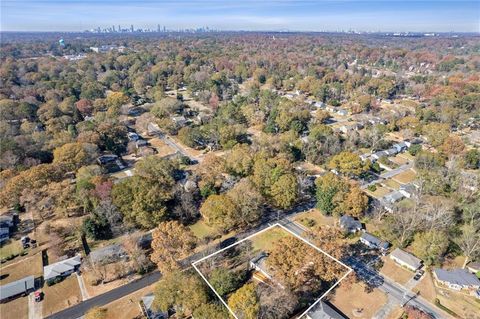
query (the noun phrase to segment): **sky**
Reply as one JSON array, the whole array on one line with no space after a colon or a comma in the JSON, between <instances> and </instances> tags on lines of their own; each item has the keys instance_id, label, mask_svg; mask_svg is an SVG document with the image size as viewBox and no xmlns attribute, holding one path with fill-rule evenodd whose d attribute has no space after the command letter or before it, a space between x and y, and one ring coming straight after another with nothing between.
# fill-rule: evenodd
<instances>
[{"instance_id":1,"label":"sky","mask_svg":"<svg viewBox=\"0 0 480 319\"><path fill-rule=\"evenodd\" d=\"M374 31L461 32L480 32L480 0L471 1L439 0L422 1L412 0L375 0L371 1L357 0L159 0L83 0L1 0L1 15L0 30L5 31L83 31L98 27L102 28L121 25L124 29L133 24L135 28L156 28L158 24L169 29L207 27L223 30L280 31Z\"/></svg>"}]
</instances>

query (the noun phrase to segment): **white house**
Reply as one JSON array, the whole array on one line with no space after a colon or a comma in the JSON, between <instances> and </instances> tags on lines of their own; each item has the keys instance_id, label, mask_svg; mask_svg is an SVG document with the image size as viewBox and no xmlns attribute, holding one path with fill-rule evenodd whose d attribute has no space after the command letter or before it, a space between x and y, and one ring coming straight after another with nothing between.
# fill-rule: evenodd
<instances>
[{"instance_id":1,"label":"white house","mask_svg":"<svg viewBox=\"0 0 480 319\"><path fill-rule=\"evenodd\" d=\"M464 269L457 269L449 270L439 269L435 269L433 272L435 279L440 283L454 290L459 290L470 289L475 290L480 289L480 280L473 274Z\"/></svg>"},{"instance_id":2,"label":"white house","mask_svg":"<svg viewBox=\"0 0 480 319\"><path fill-rule=\"evenodd\" d=\"M409 269L410 270L415 271L422 267L422 260L409 253L398 248L397 248L390 254L390 258L398 264Z\"/></svg>"},{"instance_id":3,"label":"white house","mask_svg":"<svg viewBox=\"0 0 480 319\"><path fill-rule=\"evenodd\" d=\"M74 257L67 259L45 266L44 265L43 274L44 280L46 281L60 277L64 277L68 276L80 268L81 262L81 258L79 254Z\"/></svg>"}]
</instances>

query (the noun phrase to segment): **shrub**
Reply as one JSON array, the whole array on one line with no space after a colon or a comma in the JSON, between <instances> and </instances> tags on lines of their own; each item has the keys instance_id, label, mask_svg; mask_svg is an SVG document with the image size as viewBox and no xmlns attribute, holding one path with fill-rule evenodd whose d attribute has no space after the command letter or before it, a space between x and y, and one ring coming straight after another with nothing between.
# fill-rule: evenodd
<instances>
[{"instance_id":1,"label":"shrub","mask_svg":"<svg viewBox=\"0 0 480 319\"><path fill-rule=\"evenodd\" d=\"M372 184L368 186L367 189L372 192L375 192L377 190L377 186L374 184Z\"/></svg>"}]
</instances>

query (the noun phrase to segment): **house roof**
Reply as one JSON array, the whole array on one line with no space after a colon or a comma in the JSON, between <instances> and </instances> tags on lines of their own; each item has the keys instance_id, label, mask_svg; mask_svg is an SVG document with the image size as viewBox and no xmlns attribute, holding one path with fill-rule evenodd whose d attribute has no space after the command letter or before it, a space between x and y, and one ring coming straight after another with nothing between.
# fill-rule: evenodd
<instances>
[{"instance_id":1,"label":"house roof","mask_svg":"<svg viewBox=\"0 0 480 319\"><path fill-rule=\"evenodd\" d=\"M323 301L320 301L313 311L307 314L307 317L311 319L345 319L345 317L334 309L327 303Z\"/></svg>"},{"instance_id":2,"label":"house roof","mask_svg":"<svg viewBox=\"0 0 480 319\"><path fill-rule=\"evenodd\" d=\"M90 253L90 257L93 263L97 263L107 261L105 260L115 259L121 257L122 255L126 255L126 251L124 249L121 244L113 244L95 250Z\"/></svg>"},{"instance_id":3,"label":"house roof","mask_svg":"<svg viewBox=\"0 0 480 319\"><path fill-rule=\"evenodd\" d=\"M348 215L342 215L344 216L340 217L340 225L342 228L351 229L349 230L361 229L362 227L362 226L361 222Z\"/></svg>"},{"instance_id":4,"label":"house roof","mask_svg":"<svg viewBox=\"0 0 480 319\"><path fill-rule=\"evenodd\" d=\"M480 281L475 275L468 272L467 270L463 269L446 270L442 269L435 269L434 272L438 280L452 284L463 286L480 286Z\"/></svg>"},{"instance_id":5,"label":"house roof","mask_svg":"<svg viewBox=\"0 0 480 319\"><path fill-rule=\"evenodd\" d=\"M416 269L420 268L422 264L422 260L409 253L402 250L398 248L397 248L391 253L391 257L395 257L395 258L412 267Z\"/></svg>"},{"instance_id":6,"label":"house roof","mask_svg":"<svg viewBox=\"0 0 480 319\"><path fill-rule=\"evenodd\" d=\"M378 247L383 248L385 249L389 247L389 243L383 241L377 237L369 233L365 232L364 232L361 237L364 240Z\"/></svg>"},{"instance_id":7,"label":"house roof","mask_svg":"<svg viewBox=\"0 0 480 319\"><path fill-rule=\"evenodd\" d=\"M32 275L27 277L26 277L16 281L0 286L0 300L2 300L18 295L27 291L34 288L34 276Z\"/></svg>"},{"instance_id":8,"label":"house roof","mask_svg":"<svg viewBox=\"0 0 480 319\"><path fill-rule=\"evenodd\" d=\"M79 255L74 256L74 257L51 264L44 267L44 280L48 280L56 277L61 275L66 272L72 271L81 264L81 259L80 255Z\"/></svg>"},{"instance_id":9,"label":"house roof","mask_svg":"<svg viewBox=\"0 0 480 319\"><path fill-rule=\"evenodd\" d=\"M393 203L398 201L404 197L404 195L400 192L398 191L394 191L384 196L384 200L389 201L387 202Z\"/></svg>"}]
</instances>

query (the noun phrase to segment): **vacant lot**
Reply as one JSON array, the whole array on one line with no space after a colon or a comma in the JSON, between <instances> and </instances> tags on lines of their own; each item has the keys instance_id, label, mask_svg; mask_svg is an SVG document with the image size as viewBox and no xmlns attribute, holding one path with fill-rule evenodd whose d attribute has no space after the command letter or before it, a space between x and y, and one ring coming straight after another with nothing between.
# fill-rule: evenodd
<instances>
[{"instance_id":1,"label":"vacant lot","mask_svg":"<svg viewBox=\"0 0 480 319\"><path fill-rule=\"evenodd\" d=\"M318 225L326 225L333 226L335 223L335 218L330 216L326 216L323 214L317 209L312 209L307 212L299 214L294 217L294 221L301 223L303 226L311 228L312 227Z\"/></svg>"},{"instance_id":2,"label":"vacant lot","mask_svg":"<svg viewBox=\"0 0 480 319\"><path fill-rule=\"evenodd\" d=\"M402 285L409 281L414 275L414 273L401 267L401 266L396 264L394 261L387 257L381 258L384 262L384 264L380 272L398 283L402 284Z\"/></svg>"},{"instance_id":3,"label":"vacant lot","mask_svg":"<svg viewBox=\"0 0 480 319\"><path fill-rule=\"evenodd\" d=\"M3 285L23 278L30 275L34 275L36 277L40 277L43 273L43 267L42 263L41 254L36 254L31 257L27 257L23 259L17 259L21 257L18 257L6 266L2 265L0 268L0 275L1 277L5 276L5 278L0 281L1 285Z\"/></svg>"},{"instance_id":4,"label":"vacant lot","mask_svg":"<svg viewBox=\"0 0 480 319\"><path fill-rule=\"evenodd\" d=\"M43 315L48 316L61 310L69 307L78 303L82 301L82 298L76 275L72 274L61 282L50 286L45 285L43 288L44 296Z\"/></svg>"},{"instance_id":5,"label":"vacant lot","mask_svg":"<svg viewBox=\"0 0 480 319\"><path fill-rule=\"evenodd\" d=\"M416 173L412 170L414 169L409 169L393 177L393 179L397 182L401 184L406 184L410 183L414 181L416 177Z\"/></svg>"},{"instance_id":6,"label":"vacant lot","mask_svg":"<svg viewBox=\"0 0 480 319\"><path fill-rule=\"evenodd\" d=\"M372 318L377 311L387 302L387 298L386 294L375 288L370 294L365 291L365 287L363 283L356 283L352 285L341 285L337 288L336 288L332 299L331 300L332 304L345 314L349 318L363 318L367 319Z\"/></svg>"},{"instance_id":7,"label":"vacant lot","mask_svg":"<svg viewBox=\"0 0 480 319\"><path fill-rule=\"evenodd\" d=\"M0 318L11 319L9 318L22 319L28 319L28 296L24 297L20 297L10 301L6 303L0 303Z\"/></svg>"}]
</instances>

